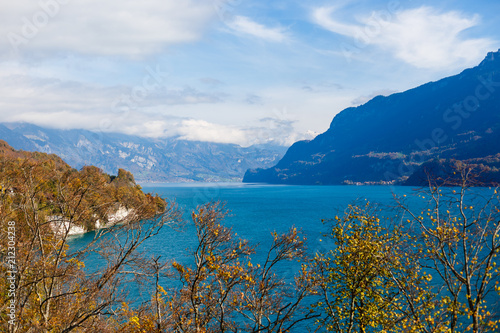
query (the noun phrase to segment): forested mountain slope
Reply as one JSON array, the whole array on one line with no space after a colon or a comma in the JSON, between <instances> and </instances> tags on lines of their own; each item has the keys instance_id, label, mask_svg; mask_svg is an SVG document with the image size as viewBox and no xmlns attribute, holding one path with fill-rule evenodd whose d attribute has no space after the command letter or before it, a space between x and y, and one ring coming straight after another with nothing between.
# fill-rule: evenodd
<instances>
[{"instance_id":1,"label":"forested mountain slope","mask_svg":"<svg viewBox=\"0 0 500 333\"><path fill-rule=\"evenodd\" d=\"M385 97L379 96L360 106L346 109L335 116L328 130L311 141L300 141L291 146L285 155L274 167L266 169L247 170L243 182L260 182L286 184L403 183L420 168L423 163L437 159L454 159L482 164L491 169L493 178L500 148L500 50L489 54L478 66L464 71L460 74Z\"/></svg>"}]
</instances>

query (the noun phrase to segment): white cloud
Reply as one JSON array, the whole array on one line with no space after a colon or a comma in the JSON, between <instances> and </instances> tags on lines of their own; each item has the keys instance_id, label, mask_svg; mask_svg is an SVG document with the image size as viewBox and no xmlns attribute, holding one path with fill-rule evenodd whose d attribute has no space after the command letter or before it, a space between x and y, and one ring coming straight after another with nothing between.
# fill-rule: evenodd
<instances>
[{"instance_id":1,"label":"white cloud","mask_svg":"<svg viewBox=\"0 0 500 333\"><path fill-rule=\"evenodd\" d=\"M122 56L134 58L143 57L157 52L172 44L194 41L200 38L208 21L214 17L215 13L211 3L203 0L187 0L183 1L171 0L109 0L105 1L97 0L74 1L70 0L45 0L37 1L21 0L19 1L3 1L0 5L0 49L4 52L26 54L41 56L47 56L56 52L85 54L103 56Z\"/></svg>"},{"instance_id":2,"label":"white cloud","mask_svg":"<svg viewBox=\"0 0 500 333\"><path fill-rule=\"evenodd\" d=\"M4 96L0 100L0 108L10 113L13 117L25 112L56 112L65 111L86 113L90 111L101 112L120 112L125 109L131 111L159 107L170 107L176 105L212 104L222 102L224 95L217 92L204 92L188 86L180 88L159 85L146 88L140 84L133 87L123 85L117 86L105 86L68 80L36 77L24 74L14 74L4 75L0 74L0 96ZM17 72L22 73L22 69Z\"/></svg>"},{"instance_id":3,"label":"white cloud","mask_svg":"<svg viewBox=\"0 0 500 333\"><path fill-rule=\"evenodd\" d=\"M314 10L312 15L314 22L329 31L352 38L352 44L345 48L347 51L360 50L369 45L375 46L391 53L397 58L418 68L437 69L446 69L461 68L477 64L493 46L496 42L487 38L470 38L464 35L464 31L480 24L480 17L476 15L468 15L457 11L441 12L431 7L425 6L419 8L400 10L394 13L384 12L373 12L370 16L359 18L357 24L346 24L338 21L332 17L340 9L333 7L321 7Z\"/></svg>"},{"instance_id":4,"label":"white cloud","mask_svg":"<svg viewBox=\"0 0 500 333\"><path fill-rule=\"evenodd\" d=\"M320 7L313 10L312 16L315 23L319 25L325 29L335 33L353 37L357 31L358 27L354 25L350 25L346 24L336 21L331 17L334 11L338 9L337 7Z\"/></svg>"},{"instance_id":5,"label":"white cloud","mask_svg":"<svg viewBox=\"0 0 500 333\"><path fill-rule=\"evenodd\" d=\"M310 131L307 133L299 134L295 129L292 121L276 118L268 117L259 120L255 126L231 126L218 124L199 119L190 119L182 120L176 130L181 139L195 141L205 141L223 143L235 143L244 146L248 146L256 144L272 143L274 144L288 146L299 140L312 139L317 133Z\"/></svg>"},{"instance_id":6,"label":"white cloud","mask_svg":"<svg viewBox=\"0 0 500 333\"><path fill-rule=\"evenodd\" d=\"M234 143L246 146L271 142L276 144L289 145L298 140L311 138L310 134L302 134L297 129L292 115L275 111L270 117L258 120L266 113L266 105L250 105L242 101L230 103L219 103L215 109L211 95L189 88L176 90L168 89L153 91L142 100L130 104L124 103L118 105L116 101L131 100L123 97L131 96L131 88L124 86L115 86L109 87L55 79L34 77L24 74L11 73L4 75L0 72L0 116L0 122L25 122L51 128L68 129L75 128L106 132L115 132L150 137L179 137L187 140L226 143Z\"/></svg>"},{"instance_id":7,"label":"white cloud","mask_svg":"<svg viewBox=\"0 0 500 333\"><path fill-rule=\"evenodd\" d=\"M145 94L134 95L134 88L123 86L104 86L57 79L35 77L24 74L17 74L11 73L4 75L0 74L0 108L0 122L10 122L23 121L40 125L65 129L74 128L81 128L91 130L114 131L140 135L157 136L174 135L168 131L177 125L173 120L179 122L180 116L165 116L165 110L177 106L212 104L220 101L217 94L212 93L208 94L188 87L180 89L167 89L163 87L151 91L145 90ZM164 123L166 118L169 123ZM22 72L23 68L17 71Z\"/></svg>"},{"instance_id":8,"label":"white cloud","mask_svg":"<svg viewBox=\"0 0 500 333\"><path fill-rule=\"evenodd\" d=\"M263 25L253 21L246 17L242 16L235 16L233 20L227 24L231 29L237 33L241 33L269 41L274 42L284 42L287 38L283 28L269 28Z\"/></svg>"},{"instance_id":9,"label":"white cloud","mask_svg":"<svg viewBox=\"0 0 500 333\"><path fill-rule=\"evenodd\" d=\"M211 123L204 120L196 119L188 119L181 122L180 126L177 130L180 136L180 139L195 141L204 141L226 143L232 143L247 144L247 139L243 130L235 127Z\"/></svg>"}]
</instances>

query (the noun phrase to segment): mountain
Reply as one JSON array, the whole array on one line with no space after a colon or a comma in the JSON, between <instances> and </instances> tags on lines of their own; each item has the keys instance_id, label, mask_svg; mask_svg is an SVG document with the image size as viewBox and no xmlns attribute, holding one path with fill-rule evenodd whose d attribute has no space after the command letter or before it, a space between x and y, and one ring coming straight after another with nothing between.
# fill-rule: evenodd
<instances>
[{"instance_id":1,"label":"mountain","mask_svg":"<svg viewBox=\"0 0 500 333\"><path fill-rule=\"evenodd\" d=\"M361 106L347 108L334 117L328 130L311 141L299 141L292 145L281 160L273 167L265 169L253 169L246 172L243 181L282 184L386 184L403 183L414 173L421 173L425 162L437 159L473 160L479 163L486 162L500 152L500 50L489 54L478 66L464 71L457 75L423 85L410 90L385 97L379 95Z\"/></svg>"},{"instance_id":2,"label":"mountain","mask_svg":"<svg viewBox=\"0 0 500 333\"><path fill-rule=\"evenodd\" d=\"M269 167L275 164L285 153L286 147L266 145L243 147L233 144L226 144L178 140L174 138L160 139L146 138L122 134L106 133L99 133L83 130L61 130L44 128L25 123L5 123L0 125L0 139L4 140L16 149L57 154L73 167L79 169L85 165L96 165L106 173L115 174L120 167L131 171L139 182L178 182L201 181L241 181L244 172L250 168Z\"/></svg>"}]
</instances>

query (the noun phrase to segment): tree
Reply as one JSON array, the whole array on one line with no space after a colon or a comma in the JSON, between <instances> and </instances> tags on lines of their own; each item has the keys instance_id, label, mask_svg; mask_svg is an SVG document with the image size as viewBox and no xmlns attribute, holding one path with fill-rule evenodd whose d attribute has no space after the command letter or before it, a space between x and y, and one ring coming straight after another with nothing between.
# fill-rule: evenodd
<instances>
[{"instance_id":1,"label":"tree","mask_svg":"<svg viewBox=\"0 0 500 333\"><path fill-rule=\"evenodd\" d=\"M137 250L143 242L157 234L166 223L178 223L180 216L174 205L168 205L159 198L144 194L135 186L130 184L126 187L111 185L110 178L95 167L87 167L77 172L55 156L38 153L17 152L3 145L0 157L0 183L5 191L1 192L0 221L3 227L12 225L15 236L10 240L8 234L2 233L0 241L3 245L0 255L3 259L12 257L10 266L1 266L2 276L13 275L12 294L3 293L11 288L11 284L5 279L0 280L2 295L0 306L2 311L0 327L4 332L53 332L90 331L111 332L116 331L115 323L109 319L118 305L125 299L121 289L130 275L126 272L139 272L148 260ZM132 209L126 218L115 218L114 225L96 232L93 240L83 248L70 253L68 243L72 225L91 231L97 220L106 221L117 208L122 206ZM98 271L85 270L85 261L89 255L99 256L104 264ZM13 299L15 320L7 316ZM126 194L122 199L117 195L120 191ZM64 226L60 228L54 221Z\"/></svg>"},{"instance_id":2,"label":"tree","mask_svg":"<svg viewBox=\"0 0 500 333\"><path fill-rule=\"evenodd\" d=\"M282 235L273 234L273 242L263 266L251 264L250 256L255 249L220 223L226 213L221 204L209 204L199 207L192 216L199 244L193 253L193 265L174 262L170 265L158 257L148 257L140 251L141 244L157 234L165 224L177 226L181 219L175 205L170 205L160 198L144 194L128 172L121 170L118 177L111 177L94 167L85 167L78 171L71 168L55 155L15 151L0 141L0 221L3 226L15 225L15 237L10 241L8 234L1 234L0 243L7 245L1 249L0 255L4 260L10 255L8 246L11 242L16 253L12 267L4 265L0 269L5 276L8 270L14 271L13 296L8 294L10 285L6 279L0 280L1 296L1 330L8 332L117 332L173 331L177 332L232 331L244 330L256 332L286 332L300 322L314 317L303 303L312 292L310 273L305 264L294 278L286 279L276 274L276 269L285 262L306 260L304 238L294 228ZM132 281L153 282L151 301L133 307L128 303L124 287ZM95 238L82 248L70 251L68 243L74 226L93 233ZM176 277L180 288L162 288L159 277ZM101 261L99 269L90 269L84 266L90 257ZM15 320L8 320L11 300L15 302L14 310ZM122 209L127 210L125 215L115 214Z\"/></svg>"},{"instance_id":3,"label":"tree","mask_svg":"<svg viewBox=\"0 0 500 333\"><path fill-rule=\"evenodd\" d=\"M413 198L408 204L405 197L395 197L401 213L386 213L394 223L379 220L380 212L375 212L367 207L350 206L343 217L331 221L331 231L328 236L334 240L334 246L329 252L317 255L315 260L316 274L320 288L321 300L313 305L316 311L324 312L319 324L326 329L338 332L366 331L405 332L497 332L500 316L497 309L500 302L500 272L498 268L500 245L500 203L497 189L492 189L488 197L481 196L483 192L471 187L477 177L473 166L458 163L450 184L447 180L430 178L429 187L421 191L418 199ZM427 206L415 213L415 207ZM450 188L443 185L456 186Z\"/></svg>"},{"instance_id":4,"label":"tree","mask_svg":"<svg viewBox=\"0 0 500 333\"><path fill-rule=\"evenodd\" d=\"M305 239L296 228L292 228L284 234L272 233L273 241L267 253L266 259L262 265L254 266L253 277L249 283L244 285L243 295L244 299L242 303L246 306L238 308L238 312L246 319L245 331L252 332L288 332L299 324L307 324L320 315L309 310L307 305L311 303L316 293L316 283L305 245ZM288 264L294 273L287 279L283 276L276 273L276 268L284 264Z\"/></svg>"},{"instance_id":5,"label":"tree","mask_svg":"<svg viewBox=\"0 0 500 333\"><path fill-rule=\"evenodd\" d=\"M500 318L498 310L500 274L498 267L500 246L500 200L497 189L492 189L490 197L483 197L475 189L470 187L476 177L474 166L457 163L455 173L452 183L441 180L435 181L431 178L428 189L419 196L427 202L427 207L418 214L413 210L400 198L398 202L408 217L405 226L406 232L416 234L413 257L423 269L427 270L433 277L434 282L432 287L439 303L434 315L440 318L448 332L470 331L475 332L497 331ZM452 185L457 187L449 188L440 185Z\"/></svg>"},{"instance_id":6,"label":"tree","mask_svg":"<svg viewBox=\"0 0 500 333\"><path fill-rule=\"evenodd\" d=\"M298 271L294 281L287 281L276 274L275 268L286 261L305 259L304 241L297 230L292 228L289 232L281 235L273 233L273 242L262 265L252 263L250 256L254 253L254 247L249 245L247 241L237 238L230 228L225 227L220 223L227 213L221 203L209 203L198 208L192 215L198 243L193 251L191 264L172 262L174 274L180 284L180 288L172 288L162 294L158 303L162 306L164 315L157 331L190 332L286 332L300 322L317 317L307 309L304 303L307 297L312 295L312 280L306 267ZM139 321L125 324L131 330L140 330L150 326L158 317L155 313L156 309L152 307L147 313L132 315Z\"/></svg>"},{"instance_id":7,"label":"tree","mask_svg":"<svg viewBox=\"0 0 500 333\"><path fill-rule=\"evenodd\" d=\"M375 210L367 203L365 207L350 205L342 217L338 217L328 222L331 231L325 235L333 240L334 247L326 253L317 253L314 262L319 288L320 300L313 305L314 310L323 312L323 316L318 320L318 324L327 331L344 332L367 332L371 331L398 332L404 325L405 331L409 331L416 325L408 314L404 296L400 291L401 280L396 280L400 275L408 279L402 285L406 286L410 284L418 288L424 281L415 268L404 256L404 237L397 227L383 226Z\"/></svg>"},{"instance_id":8,"label":"tree","mask_svg":"<svg viewBox=\"0 0 500 333\"><path fill-rule=\"evenodd\" d=\"M222 224L227 212L222 203L208 203L197 208L191 215L197 242L186 260L170 261L141 253L141 244L153 237L167 224L173 227L182 225L180 214L174 205L142 192L130 173L123 170L114 178L93 167L85 167L78 171L71 168L55 155L15 151L0 141L0 223L6 232L0 233L0 272L9 279L0 279L0 330L11 332L288 332L316 321L315 329L339 332L497 332L499 323L500 283L499 259L500 243L500 198L497 189L492 189L488 197L470 186L475 172L474 167L458 163L451 188L445 187L446 179L430 180L429 187L409 203L405 197L395 197L400 212L381 210L369 204L349 206L342 216L326 222L329 228L326 236L333 241L333 247L312 257L308 255L305 237L293 227L283 234L272 232L272 241L261 262L252 261L256 248ZM138 306L130 304L124 288L130 282L149 285L150 300ZM94 238L82 248L70 250L69 243L72 226L93 232ZM98 269L88 269L84 263L99 257L101 264ZM280 271L286 264L292 273L286 277ZM423 202L427 208L416 210Z\"/></svg>"},{"instance_id":9,"label":"tree","mask_svg":"<svg viewBox=\"0 0 500 333\"><path fill-rule=\"evenodd\" d=\"M225 213L219 204L202 206L197 211L192 213L198 243L193 255L194 263L192 267L175 262L172 264L182 285L181 291L175 292L169 304L172 314L172 324L175 331L184 332L220 331L221 332L232 331L236 330L235 309L240 302L239 287L243 283L252 281L248 256L253 250L246 241L236 240L231 230L221 225L220 222Z\"/></svg>"}]
</instances>

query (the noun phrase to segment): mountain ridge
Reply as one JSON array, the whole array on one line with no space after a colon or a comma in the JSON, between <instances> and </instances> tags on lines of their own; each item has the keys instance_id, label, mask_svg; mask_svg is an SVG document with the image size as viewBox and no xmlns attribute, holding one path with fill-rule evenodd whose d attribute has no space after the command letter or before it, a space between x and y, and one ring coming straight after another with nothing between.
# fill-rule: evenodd
<instances>
[{"instance_id":1,"label":"mountain ridge","mask_svg":"<svg viewBox=\"0 0 500 333\"><path fill-rule=\"evenodd\" d=\"M464 160L494 155L499 152L498 142L500 129L500 51L490 52L478 66L464 70L459 74L448 77L388 96L377 96L361 106L346 108L334 117L328 130L309 141L301 141L293 144L282 159L273 167L267 169L249 170L245 173L243 182L259 182L283 184L323 184L368 183L389 184L402 183L425 162L435 158L443 158Z\"/></svg>"},{"instance_id":2,"label":"mountain ridge","mask_svg":"<svg viewBox=\"0 0 500 333\"><path fill-rule=\"evenodd\" d=\"M227 181L241 181L244 172L249 168L261 166L271 166L284 154L286 147L267 145L244 147L233 144L228 144L194 141L179 140L172 138L154 139L116 133L100 133L79 129L63 130L46 128L27 123L0 123L0 138L6 141L14 148L29 151L38 151L57 154L71 166L78 169L86 165L96 165L106 173L115 174L119 168L130 170L139 182L185 182L202 181L206 182Z\"/></svg>"}]
</instances>

